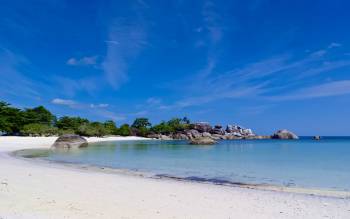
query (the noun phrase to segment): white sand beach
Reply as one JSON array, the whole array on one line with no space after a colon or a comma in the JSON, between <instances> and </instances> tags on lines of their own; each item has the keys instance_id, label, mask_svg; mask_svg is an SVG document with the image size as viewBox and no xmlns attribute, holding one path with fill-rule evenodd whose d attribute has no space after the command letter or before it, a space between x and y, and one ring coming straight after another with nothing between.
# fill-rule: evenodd
<instances>
[{"instance_id":1,"label":"white sand beach","mask_svg":"<svg viewBox=\"0 0 350 219\"><path fill-rule=\"evenodd\" d=\"M11 157L8 152L28 148L48 148L55 141L56 137L0 137L0 219L25 218L85 218L178 218L185 219L194 218L281 218L350 218L350 199L326 197L286 192L271 191L197 183L160 179L153 179L121 174L114 174L68 167L57 164L47 164ZM138 137L111 137L109 138L89 138L88 142L94 142L110 140L138 140Z\"/></svg>"}]
</instances>

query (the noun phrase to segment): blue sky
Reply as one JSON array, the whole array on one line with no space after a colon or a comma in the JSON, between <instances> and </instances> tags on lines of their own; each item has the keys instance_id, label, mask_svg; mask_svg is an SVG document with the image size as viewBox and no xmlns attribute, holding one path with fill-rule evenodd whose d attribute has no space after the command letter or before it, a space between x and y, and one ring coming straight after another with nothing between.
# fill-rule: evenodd
<instances>
[{"instance_id":1,"label":"blue sky","mask_svg":"<svg viewBox=\"0 0 350 219\"><path fill-rule=\"evenodd\" d=\"M21 107L46 106L57 115L77 115L96 120L114 119L118 124L132 121L136 117L149 117L153 123L176 117L188 116L191 120L225 124L231 123L253 128L257 133L268 134L279 128L290 129L301 135L350 135L350 28L349 1L269 1L265 0L243 1L152 1L148 0L124 1L69 1L59 0L5 1L0 2L0 99Z\"/></svg>"}]
</instances>

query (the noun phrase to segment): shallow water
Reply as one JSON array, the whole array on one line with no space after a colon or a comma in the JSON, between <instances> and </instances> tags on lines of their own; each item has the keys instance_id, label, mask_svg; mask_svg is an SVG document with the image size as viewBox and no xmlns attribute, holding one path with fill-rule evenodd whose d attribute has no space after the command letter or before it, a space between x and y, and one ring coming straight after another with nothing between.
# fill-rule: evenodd
<instances>
[{"instance_id":1,"label":"shallow water","mask_svg":"<svg viewBox=\"0 0 350 219\"><path fill-rule=\"evenodd\" d=\"M246 140L220 141L218 145L208 146L198 146L188 145L186 141L130 141L108 142L89 144L89 147L66 152L44 151L36 152L26 156L33 157L39 157L52 161L66 162L132 170L146 172L156 175L163 175L212 182L225 182L255 184L265 184L281 186L298 187L350 191L350 138L326 138L320 141L314 141L309 138L298 140Z\"/></svg>"}]
</instances>

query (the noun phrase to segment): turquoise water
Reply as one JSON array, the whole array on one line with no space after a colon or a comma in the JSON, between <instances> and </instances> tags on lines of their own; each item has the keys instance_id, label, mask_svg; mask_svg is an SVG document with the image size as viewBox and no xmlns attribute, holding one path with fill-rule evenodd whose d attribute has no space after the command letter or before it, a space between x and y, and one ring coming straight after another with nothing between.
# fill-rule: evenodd
<instances>
[{"instance_id":1,"label":"turquoise water","mask_svg":"<svg viewBox=\"0 0 350 219\"><path fill-rule=\"evenodd\" d=\"M341 190L350 191L350 138L331 138L315 141L308 138L299 140L246 140L222 141L212 146L193 146L184 141L141 141L107 142L91 144L86 148L70 151L66 153L49 152L45 159L56 161L84 164L91 164L96 166L118 168L146 172L156 175L164 175L201 181L280 185L284 186Z\"/></svg>"}]
</instances>

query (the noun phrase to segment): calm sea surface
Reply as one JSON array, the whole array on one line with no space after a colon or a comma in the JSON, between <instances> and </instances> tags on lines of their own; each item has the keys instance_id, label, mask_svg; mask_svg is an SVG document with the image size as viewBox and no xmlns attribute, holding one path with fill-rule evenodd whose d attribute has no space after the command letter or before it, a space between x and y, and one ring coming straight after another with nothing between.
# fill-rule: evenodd
<instances>
[{"instance_id":1,"label":"calm sea surface","mask_svg":"<svg viewBox=\"0 0 350 219\"><path fill-rule=\"evenodd\" d=\"M218 182L222 181L226 182L256 184L266 184L296 187L342 190L350 191L350 138L333 137L323 139L319 141L303 138L299 140L246 140L222 141L213 146L198 146L188 145L186 141L139 141L109 142L90 144L89 147L62 153L50 151L46 153L44 158L49 160L82 164L87 164L104 167L119 168L145 172L156 175L169 175L169 176Z\"/></svg>"}]
</instances>

